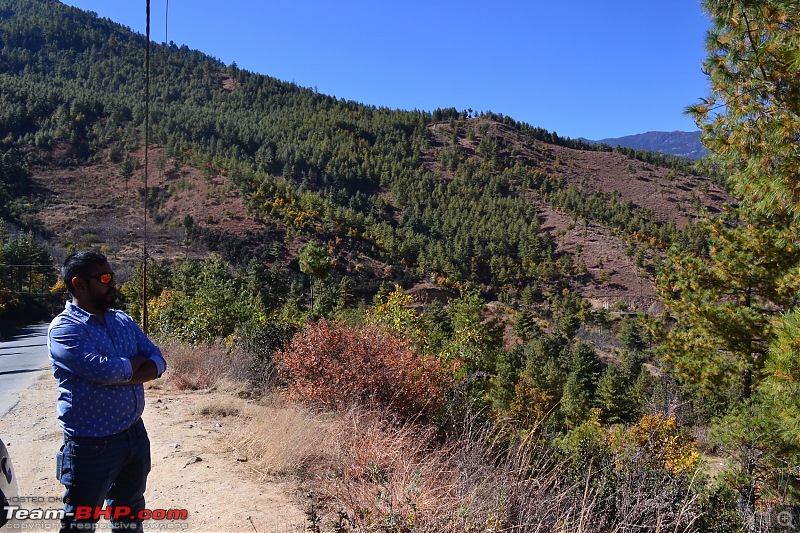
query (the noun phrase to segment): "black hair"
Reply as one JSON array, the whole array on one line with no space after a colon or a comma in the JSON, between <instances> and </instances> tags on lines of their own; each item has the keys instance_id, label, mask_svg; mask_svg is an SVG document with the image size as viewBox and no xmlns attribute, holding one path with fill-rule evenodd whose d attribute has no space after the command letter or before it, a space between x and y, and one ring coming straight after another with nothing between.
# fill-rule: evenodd
<instances>
[{"instance_id":1,"label":"black hair","mask_svg":"<svg viewBox=\"0 0 800 533\"><path fill-rule=\"evenodd\" d=\"M107 263L107 259L102 253L92 250L84 250L71 253L65 260L61 270L63 281L69 293L74 295L74 287L71 280L75 277L86 276L91 275L97 266Z\"/></svg>"}]
</instances>

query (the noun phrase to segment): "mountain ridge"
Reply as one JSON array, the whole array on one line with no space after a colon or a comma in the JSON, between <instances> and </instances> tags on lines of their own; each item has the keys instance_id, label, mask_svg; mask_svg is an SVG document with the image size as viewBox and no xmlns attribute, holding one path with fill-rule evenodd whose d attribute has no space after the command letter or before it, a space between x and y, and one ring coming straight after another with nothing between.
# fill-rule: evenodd
<instances>
[{"instance_id":1,"label":"mountain ridge","mask_svg":"<svg viewBox=\"0 0 800 533\"><path fill-rule=\"evenodd\" d=\"M707 156L708 150L700 140L700 131L688 132L680 130L672 131L651 131L619 137L596 140L582 139L588 143L595 144L603 144L614 147L621 146L639 150L647 150L697 160Z\"/></svg>"}]
</instances>

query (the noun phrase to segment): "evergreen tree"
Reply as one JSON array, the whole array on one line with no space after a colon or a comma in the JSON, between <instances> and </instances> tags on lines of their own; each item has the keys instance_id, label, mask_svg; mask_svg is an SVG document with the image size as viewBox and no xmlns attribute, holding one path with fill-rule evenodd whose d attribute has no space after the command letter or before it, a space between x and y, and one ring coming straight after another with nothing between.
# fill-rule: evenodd
<instances>
[{"instance_id":1,"label":"evergreen tree","mask_svg":"<svg viewBox=\"0 0 800 533\"><path fill-rule=\"evenodd\" d=\"M490 395L492 400L495 411L500 412L507 410L513 400L515 388L518 382L525 363L524 349L519 345L507 350L503 350L498 357L496 362Z\"/></svg>"},{"instance_id":2,"label":"evergreen tree","mask_svg":"<svg viewBox=\"0 0 800 533\"><path fill-rule=\"evenodd\" d=\"M618 336L625 348L631 351L636 351L641 352L648 348L649 342L647 333L642 323L637 320L626 317L620 325Z\"/></svg>"},{"instance_id":3,"label":"evergreen tree","mask_svg":"<svg viewBox=\"0 0 800 533\"><path fill-rule=\"evenodd\" d=\"M761 378L768 344L774 336L773 329L782 311L792 308L797 302L800 279L797 268L800 255L793 230L749 223L728 227L719 221L707 225L709 248L708 256L683 253L673 248L658 283L661 297L678 320L678 326L669 331L663 353L666 361L673 366L679 378L702 391L712 393L729 390L733 386L738 390L737 397L727 399L732 402L750 397Z\"/></svg>"},{"instance_id":4,"label":"evergreen tree","mask_svg":"<svg viewBox=\"0 0 800 533\"><path fill-rule=\"evenodd\" d=\"M767 217L784 216L800 219L800 153L795 149L800 134L800 77L797 70L797 51L800 41L800 8L794 0L707 0L704 4L713 24L706 41L708 56L703 66L711 82L711 94L701 103L690 108L703 132L703 141L712 152L713 161L722 175L729 176L728 182L743 206Z\"/></svg>"},{"instance_id":5,"label":"evergreen tree","mask_svg":"<svg viewBox=\"0 0 800 533\"><path fill-rule=\"evenodd\" d=\"M522 309L517 314L513 328L514 333L520 337L524 344L542 332L535 320L533 313L527 309Z\"/></svg>"},{"instance_id":6,"label":"evergreen tree","mask_svg":"<svg viewBox=\"0 0 800 533\"><path fill-rule=\"evenodd\" d=\"M4 223L0 219L0 334L6 335L12 333L14 327L31 321L49 319L59 305L64 305L60 295L50 297L49 292L57 280L57 272L53 267L53 261L48 252L37 242L32 233L19 233L11 236L7 231Z\"/></svg>"},{"instance_id":7,"label":"evergreen tree","mask_svg":"<svg viewBox=\"0 0 800 533\"><path fill-rule=\"evenodd\" d=\"M589 416L592 405L592 397L587 387L586 378L577 371L573 371L567 377L562 394L559 408L562 415L567 426L571 428L577 426L586 420Z\"/></svg>"},{"instance_id":8,"label":"evergreen tree","mask_svg":"<svg viewBox=\"0 0 800 533\"><path fill-rule=\"evenodd\" d=\"M800 40L800 6L791 0L707 0L704 5L714 23L707 39L708 58L703 65L712 82L709 96L690 109L702 131L703 142L711 149L711 163L716 166L739 201L741 222L729 228L719 223L708 225L708 255L699 252L683 258L671 253L666 274L661 278L660 291L680 322L669 336L666 356L683 380L709 391L734 385L738 391L721 423L716 425L716 440L726 446L738 466L728 481L739 494L739 513L746 522L753 524L759 497L775 505L775 493L770 494L764 480L772 461L763 459L783 456L785 439L776 439L776 417L792 411L777 392L795 382L785 358L786 343L778 341L777 331L788 331L790 337L798 337L797 323L780 313L797 309L797 291L800 286L798 243L800 215L800 152L796 149L800 131L800 76L797 69L797 51Z\"/></svg>"},{"instance_id":9,"label":"evergreen tree","mask_svg":"<svg viewBox=\"0 0 800 533\"><path fill-rule=\"evenodd\" d=\"M315 306L314 289L316 284L318 290L323 288L323 283L334 266L327 250L323 247L312 242L308 242L303 248L300 253L299 260L299 264L301 272L311 277L311 308L315 311Z\"/></svg>"},{"instance_id":10,"label":"evergreen tree","mask_svg":"<svg viewBox=\"0 0 800 533\"><path fill-rule=\"evenodd\" d=\"M569 356L569 370L562 394L560 409L566 423L571 427L577 426L588 418L596 392L598 382L604 369L604 365L590 345L580 342L574 347Z\"/></svg>"},{"instance_id":11,"label":"evergreen tree","mask_svg":"<svg viewBox=\"0 0 800 533\"><path fill-rule=\"evenodd\" d=\"M626 378L625 374L613 365L609 365L598 382L594 405L600 409L600 415L602 420L609 423L631 422L635 411L635 401L630 392L630 383Z\"/></svg>"}]
</instances>

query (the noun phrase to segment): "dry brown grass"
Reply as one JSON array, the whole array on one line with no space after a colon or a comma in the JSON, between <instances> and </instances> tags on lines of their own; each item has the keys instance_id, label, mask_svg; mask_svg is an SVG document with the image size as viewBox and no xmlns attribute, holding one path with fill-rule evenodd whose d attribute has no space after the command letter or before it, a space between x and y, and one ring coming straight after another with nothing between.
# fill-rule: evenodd
<instances>
[{"instance_id":1,"label":"dry brown grass","mask_svg":"<svg viewBox=\"0 0 800 533\"><path fill-rule=\"evenodd\" d=\"M562 487L563 479L557 471L539 463L536 476L532 476L530 448L523 447L511 456L495 457L485 446L484 434L466 434L443 445L436 442L430 429L408 425L396 426L374 413L351 412L344 421L328 464L319 466L328 474L311 480L315 490L330 507L347 514L347 521L337 517L350 531L444 532L520 530L529 531L581 531L579 520L572 517L575 501L576 487Z\"/></svg>"},{"instance_id":2,"label":"dry brown grass","mask_svg":"<svg viewBox=\"0 0 800 533\"><path fill-rule=\"evenodd\" d=\"M196 412L201 415L205 416L220 417L237 417L242 416L248 411L248 406L242 402L242 400L236 397L228 396L221 397L217 396L212 399L200 403L197 407Z\"/></svg>"},{"instance_id":3,"label":"dry brown grass","mask_svg":"<svg viewBox=\"0 0 800 533\"><path fill-rule=\"evenodd\" d=\"M299 404L282 402L277 397L260 404L250 404L249 408L241 414L241 423L235 432L231 435L229 443L238 453L246 455L253 463L257 469L266 475L301 475L327 453L326 447L329 443L333 424L329 417L315 414Z\"/></svg>"},{"instance_id":4,"label":"dry brown grass","mask_svg":"<svg viewBox=\"0 0 800 533\"><path fill-rule=\"evenodd\" d=\"M647 487L646 480L631 471L621 471L629 481L611 497L616 498L618 515L608 508L608 494L603 495L591 480L597 473L591 466L583 477L571 476L566 462L556 460L547 447L532 438L509 450L494 452L488 444L488 434L482 428L466 427L458 437L441 444L431 428L410 424L396 424L381 413L354 408L329 419L293 406L286 406L254 420L244 431L248 453L273 466L273 472L298 474L304 487L314 495L322 530L416 532L512 531L590 533L626 531L642 529L656 531L691 531L696 512L693 501L680 502L668 487Z\"/></svg>"},{"instance_id":5,"label":"dry brown grass","mask_svg":"<svg viewBox=\"0 0 800 533\"><path fill-rule=\"evenodd\" d=\"M299 475L303 487L313 494L324 524L340 531L396 531L445 532L517 530L532 531L599 531L587 526L594 511L592 495L581 486L564 487L562 472L534 459L532 445L522 446L512 455L497 457L485 448L485 435L478 431L442 445L432 429L411 424L395 424L381 413L354 408L333 416L316 414L295 404L256 405L230 443L267 473Z\"/></svg>"},{"instance_id":6,"label":"dry brown grass","mask_svg":"<svg viewBox=\"0 0 800 533\"><path fill-rule=\"evenodd\" d=\"M161 344L161 349L167 362L168 368L163 378L169 385L181 390L217 389L233 392L242 392L246 390L249 373L253 365L253 356L239 350L231 350L222 343L194 346L183 344L166 342Z\"/></svg>"},{"instance_id":7,"label":"dry brown grass","mask_svg":"<svg viewBox=\"0 0 800 533\"><path fill-rule=\"evenodd\" d=\"M346 513L352 526L362 527L377 523L394 524L398 525L417 522L416 516L425 516L431 513L447 513L453 509L453 479L443 451L435 446L432 430L407 424L397 426L376 413L352 409L339 418L336 430L326 448L328 452L312 473L309 483L316 494L332 508Z\"/></svg>"}]
</instances>

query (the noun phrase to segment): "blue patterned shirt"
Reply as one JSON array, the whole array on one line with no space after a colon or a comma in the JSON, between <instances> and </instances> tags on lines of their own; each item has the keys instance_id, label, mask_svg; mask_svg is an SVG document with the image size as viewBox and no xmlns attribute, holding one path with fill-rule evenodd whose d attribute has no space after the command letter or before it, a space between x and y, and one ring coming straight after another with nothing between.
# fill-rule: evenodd
<instances>
[{"instance_id":1,"label":"blue patterned shirt","mask_svg":"<svg viewBox=\"0 0 800 533\"><path fill-rule=\"evenodd\" d=\"M130 358L141 355L152 359L158 368L158 377L165 371L166 363L158 347L151 342L131 317L124 312L112 309L105 312L106 326L95 316L68 301L64 310L51 322L48 333L48 346L50 362L58 384L59 395L57 406L59 424L66 436L103 437L123 431L138 421L144 409L144 387L140 384L125 384L134 376Z\"/></svg>"}]
</instances>

